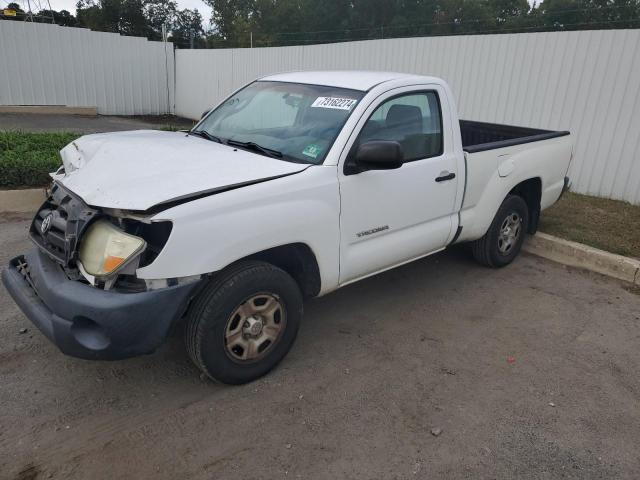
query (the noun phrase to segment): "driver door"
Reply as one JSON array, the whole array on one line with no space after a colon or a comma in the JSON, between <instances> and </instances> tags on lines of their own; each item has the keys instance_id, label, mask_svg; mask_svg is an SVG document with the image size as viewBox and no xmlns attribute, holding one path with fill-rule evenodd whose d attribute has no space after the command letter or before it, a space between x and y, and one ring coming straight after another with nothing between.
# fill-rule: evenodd
<instances>
[{"instance_id":1,"label":"driver door","mask_svg":"<svg viewBox=\"0 0 640 480\"><path fill-rule=\"evenodd\" d=\"M455 153L452 146L451 129L442 127L449 125L448 106L445 92L438 86L425 86L418 89L414 86L390 91L378 98L364 114L356 129L357 136L346 149L349 153L340 164L339 173L341 204L340 284L347 283L444 248L453 236L457 223L455 204L459 178ZM355 173L349 168L345 171L344 166L353 160L353 154L358 145L370 140L391 140L399 142L403 150L404 162L400 168L389 170L371 170Z\"/></svg>"}]
</instances>

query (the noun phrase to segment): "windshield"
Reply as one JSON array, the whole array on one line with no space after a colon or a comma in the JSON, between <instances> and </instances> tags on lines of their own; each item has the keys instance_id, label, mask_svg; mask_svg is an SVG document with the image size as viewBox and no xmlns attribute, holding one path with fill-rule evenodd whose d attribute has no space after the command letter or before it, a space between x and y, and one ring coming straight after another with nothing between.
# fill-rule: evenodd
<instances>
[{"instance_id":1,"label":"windshield","mask_svg":"<svg viewBox=\"0 0 640 480\"><path fill-rule=\"evenodd\" d=\"M289 161L321 164L351 112L365 92L323 86L278 82L258 81L249 85L235 94L208 115L195 129L194 133L203 132L206 138Z\"/></svg>"}]
</instances>

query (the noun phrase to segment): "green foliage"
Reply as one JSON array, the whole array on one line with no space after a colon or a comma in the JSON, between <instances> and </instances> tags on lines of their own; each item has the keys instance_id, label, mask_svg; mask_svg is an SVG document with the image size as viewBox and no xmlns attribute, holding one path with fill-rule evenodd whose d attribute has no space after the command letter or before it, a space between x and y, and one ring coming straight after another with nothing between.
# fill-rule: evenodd
<instances>
[{"instance_id":1,"label":"green foliage","mask_svg":"<svg viewBox=\"0 0 640 480\"><path fill-rule=\"evenodd\" d=\"M140 36L149 36L151 31L147 17L145 16L143 0L92 0L80 0L77 5L77 19L79 24L95 31L117 32L123 35Z\"/></svg>"},{"instance_id":2,"label":"green foliage","mask_svg":"<svg viewBox=\"0 0 640 480\"><path fill-rule=\"evenodd\" d=\"M270 46L317 43L384 38L442 35L612 28L637 28L640 24L640 0L543 0L541 4L531 6L526 0L248 0L203 0L213 8L212 31L207 40L211 47L248 47L252 38L254 46Z\"/></svg>"},{"instance_id":3,"label":"green foliage","mask_svg":"<svg viewBox=\"0 0 640 480\"><path fill-rule=\"evenodd\" d=\"M31 186L43 186L50 182L49 172L55 171L61 164L59 150L79 136L72 133L34 133L12 132L0 132L0 188L11 188Z\"/></svg>"},{"instance_id":4,"label":"green foliage","mask_svg":"<svg viewBox=\"0 0 640 480\"><path fill-rule=\"evenodd\" d=\"M51 23L52 18L54 23L63 26L68 26L72 27L77 26L77 19L69 11L65 10L58 11L45 9L38 12L37 16L42 23Z\"/></svg>"},{"instance_id":5,"label":"green foliage","mask_svg":"<svg viewBox=\"0 0 640 480\"><path fill-rule=\"evenodd\" d=\"M184 9L176 12L175 19L171 29L171 34L168 39L181 48L199 48L205 46L203 35L204 31L202 26L203 18L197 10Z\"/></svg>"},{"instance_id":6,"label":"green foliage","mask_svg":"<svg viewBox=\"0 0 640 480\"><path fill-rule=\"evenodd\" d=\"M185 9L179 10L175 0L80 0L77 5L77 18L79 25L98 31L103 31L119 33L123 35L144 36L151 40L161 40L163 23L167 27L168 39L180 48L199 47L204 46L202 15L196 10Z\"/></svg>"},{"instance_id":7,"label":"green foliage","mask_svg":"<svg viewBox=\"0 0 640 480\"><path fill-rule=\"evenodd\" d=\"M170 30L172 25L175 23L177 10L177 3L173 0L147 0L145 3L145 14L147 18L149 26L152 32L151 39L156 40L162 39L162 25L166 24Z\"/></svg>"},{"instance_id":8,"label":"green foliage","mask_svg":"<svg viewBox=\"0 0 640 480\"><path fill-rule=\"evenodd\" d=\"M147 37L152 40L161 40L163 24L167 26L168 38L179 48L220 48L293 45L400 37L595 29L640 28L640 0L541 0L540 4L529 5L528 0L202 0L212 7L211 31L205 35L199 10L178 9L176 0L78 0L76 17L65 11L58 12L45 10L34 16L34 21L51 21L63 25L88 27L93 30ZM22 11L17 3L10 3L18 13L16 17L0 17L9 20L24 20L28 14Z\"/></svg>"}]
</instances>

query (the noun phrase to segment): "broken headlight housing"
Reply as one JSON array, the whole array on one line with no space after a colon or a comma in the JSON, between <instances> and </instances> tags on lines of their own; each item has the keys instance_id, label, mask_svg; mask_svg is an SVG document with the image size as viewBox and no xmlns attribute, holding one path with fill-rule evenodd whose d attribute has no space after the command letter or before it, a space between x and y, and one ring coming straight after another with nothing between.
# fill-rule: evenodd
<instances>
[{"instance_id":1,"label":"broken headlight housing","mask_svg":"<svg viewBox=\"0 0 640 480\"><path fill-rule=\"evenodd\" d=\"M99 220L92 224L82 237L79 250L79 262L86 273L97 278L103 278L108 277L120 270L145 250L146 242L141 238L127 233L105 220Z\"/></svg>"}]
</instances>

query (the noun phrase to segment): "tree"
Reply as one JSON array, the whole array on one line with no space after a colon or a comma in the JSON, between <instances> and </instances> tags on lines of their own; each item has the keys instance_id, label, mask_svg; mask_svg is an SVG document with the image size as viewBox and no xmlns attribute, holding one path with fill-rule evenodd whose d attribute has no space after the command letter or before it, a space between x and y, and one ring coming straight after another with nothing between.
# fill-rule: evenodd
<instances>
[{"instance_id":1,"label":"tree","mask_svg":"<svg viewBox=\"0 0 640 480\"><path fill-rule=\"evenodd\" d=\"M77 5L77 16L78 24L94 30L120 33L124 35L144 36L152 40L162 40L162 28L166 25L168 37L180 47L204 47L202 17L198 11L186 9L178 10L176 0L80 0Z\"/></svg>"},{"instance_id":2,"label":"tree","mask_svg":"<svg viewBox=\"0 0 640 480\"><path fill-rule=\"evenodd\" d=\"M63 26L68 26L73 27L77 25L77 21L76 17L72 15L69 11L65 10L58 11L52 10L41 10L36 17L40 22L44 22L49 23L53 18L53 23Z\"/></svg>"},{"instance_id":3,"label":"tree","mask_svg":"<svg viewBox=\"0 0 640 480\"><path fill-rule=\"evenodd\" d=\"M177 46L181 48L195 48L204 46L205 44L203 37L204 32L202 24L202 17L198 10L183 9L177 13L174 25L171 32L170 40Z\"/></svg>"},{"instance_id":4,"label":"tree","mask_svg":"<svg viewBox=\"0 0 640 480\"><path fill-rule=\"evenodd\" d=\"M119 33L124 35L141 36L147 37L151 32L151 30L144 12L144 5L142 0L80 0L77 5L77 20L79 25L89 28L93 30Z\"/></svg>"},{"instance_id":5,"label":"tree","mask_svg":"<svg viewBox=\"0 0 640 480\"><path fill-rule=\"evenodd\" d=\"M177 3L173 0L146 0L144 7L145 15L148 21L151 32L151 39L158 40L162 39L162 28L163 24L167 26L167 30L170 31L175 27L178 13L177 8Z\"/></svg>"},{"instance_id":6,"label":"tree","mask_svg":"<svg viewBox=\"0 0 640 480\"><path fill-rule=\"evenodd\" d=\"M637 28L640 23L640 2L636 0L543 0L538 9L540 22L544 28L558 30L574 30L584 28Z\"/></svg>"},{"instance_id":7,"label":"tree","mask_svg":"<svg viewBox=\"0 0 640 480\"><path fill-rule=\"evenodd\" d=\"M118 27L118 32L124 35L150 37L150 27L144 12L144 4L142 0L123 0L120 7Z\"/></svg>"},{"instance_id":8,"label":"tree","mask_svg":"<svg viewBox=\"0 0 640 480\"><path fill-rule=\"evenodd\" d=\"M211 42L223 41L230 46L248 46L249 42L248 33L254 25L251 18L256 15L255 6L255 0L205 0L205 3L209 4L213 10L212 14L211 23L214 27L211 36Z\"/></svg>"},{"instance_id":9,"label":"tree","mask_svg":"<svg viewBox=\"0 0 640 480\"><path fill-rule=\"evenodd\" d=\"M640 0L542 0L542 4L530 6L527 0L205 0L212 8L211 30L204 39L201 14L196 10L178 9L177 0L78 0L76 18L68 12L41 11L42 17L34 16L34 22L53 17L56 23L69 26L77 25L100 31L116 32L126 35L144 36L153 40L161 40L163 25L166 25L169 38L180 48L272 46L331 42L351 40L436 35L471 34L548 30L570 30L584 28L632 28L640 26ZM24 20L25 14L16 2L7 6L17 11L17 16L0 18Z\"/></svg>"},{"instance_id":10,"label":"tree","mask_svg":"<svg viewBox=\"0 0 640 480\"><path fill-rule=\"evenodd\" d=\"M515 19L527 17L530 9L527 0L333 0L320 2L316 0L205 0L213 9L212 23L216 27L210 39L214 45L235 46L247 46L252 33L255 45L281 45L301 43L316 43L363 39L494 31L515 26Z\"/></svg>"}]
</instances>

